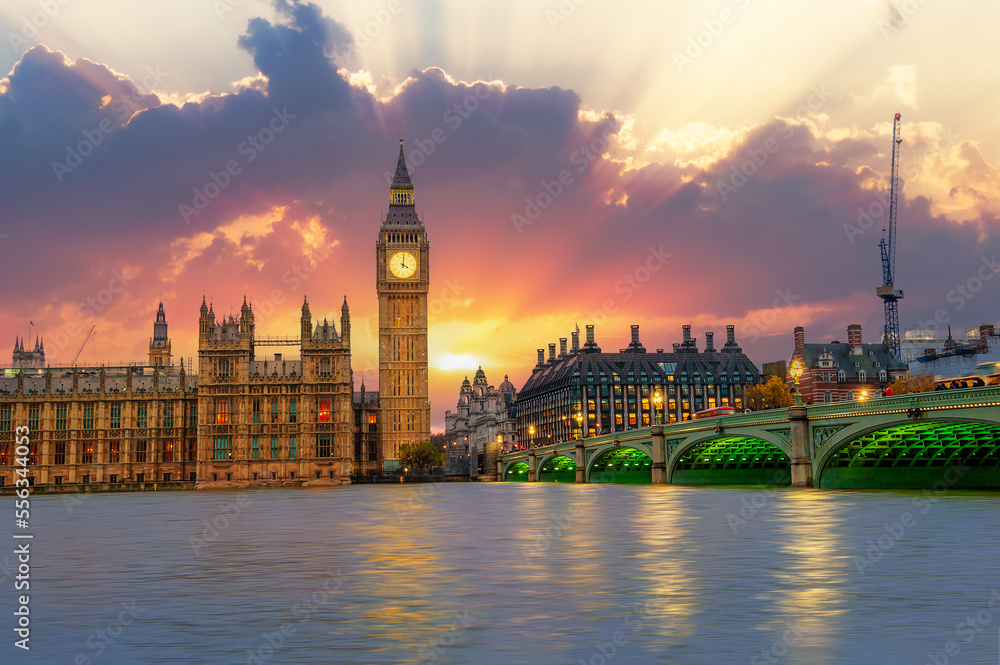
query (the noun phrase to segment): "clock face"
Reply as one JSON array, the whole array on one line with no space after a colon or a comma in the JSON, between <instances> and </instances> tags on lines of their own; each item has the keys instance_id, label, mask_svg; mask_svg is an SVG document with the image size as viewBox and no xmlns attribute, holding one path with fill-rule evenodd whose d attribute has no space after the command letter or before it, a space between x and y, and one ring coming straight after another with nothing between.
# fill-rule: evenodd
<instances>
[{"instance_id":1,"label":"clock face","mask_svg":"<svg viewBox=\"0 0 1000 665\"><path fill-rule=\"evenodd\" d=\"M411 277L415 273L417 265L415 256L406 250L394 253L390 258L389 263L389 269L393 276L403 279Z\"/></svg>"}]
</instances>

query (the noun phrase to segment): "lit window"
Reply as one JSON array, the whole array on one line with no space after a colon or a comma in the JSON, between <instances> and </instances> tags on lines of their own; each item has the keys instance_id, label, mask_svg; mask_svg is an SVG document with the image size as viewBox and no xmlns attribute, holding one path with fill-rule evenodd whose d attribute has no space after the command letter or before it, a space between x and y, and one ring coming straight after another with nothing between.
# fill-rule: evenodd
<instances>
[{"instance_id":1,"label":"lit window","mask_svg":"<svg viewBox=\"0 0 1000 665\"><path fill-rule=\"evenodd\" d=\"M216 424L231 424L230 411L230 399L218 399L216 402Z\"/></svg>"},{"instance_id":2,"label":"lit window","mask_svg":"<svg viewBox=\"0 0 1000 665\"><path fill-rule=\"evenodd\" d=\"M318 422L331 422L331 403L329 399L319 400L318 411Z\"/></svg>"}]
</instances>

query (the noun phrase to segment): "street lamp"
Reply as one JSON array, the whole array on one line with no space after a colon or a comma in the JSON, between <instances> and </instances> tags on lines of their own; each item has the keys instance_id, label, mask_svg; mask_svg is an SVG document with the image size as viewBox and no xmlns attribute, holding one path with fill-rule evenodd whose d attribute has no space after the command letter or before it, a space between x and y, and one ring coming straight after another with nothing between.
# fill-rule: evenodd
<instances>
[{"instance_id":1,"label":"street lamp","mask_svg":"<svg viewBox=\"0 0 1000 665\"><path fill-rule=\"evenodd\" d=\"M529 436L530 434L529 443L529 447L532 448L534 447L533 441L533 437L535 430L535 429L534 425L530 425L529 428Z\"/></svg>"},{"instance_id":2,"label":"street lamp","mask_svg":"<svg viewBox=\"0 0 1000 665\"><path fill-rule=\"evenodd\" d=\"M801 405L802 403L799 388L799 379L803 373L803 368L798 358L795 358L792 363L789 372L795 380L795 405Z\"/></svg>"},{"instance_id":3,"label":"street lamp","mask_svg":"<svg viewBox=\"0 0 1000 665\"><path fill-rule=\"evenodd\" d=\"M656 391L653 398L654 406L654 425L661 425L660 408L662 404L663 399L661 393L658 391Z\"/></svg>"},{"instance_id":4,"label":"street lamp","mask_svg":"<svg viewBox=\"0 0 1000 665\"><path fill-rule=\"evenodd\" d=\"M860 393L859 399L862 401L866 400L868 398L868 394L867 390L862 390Z\"/></svg>"},{"instance_id":5,"label":"street lamp","mask_svg":"<svg viewBox=\"0 0 1000 665\"><path fill-rule=\"evenodd\" d=\"M577 412L575 417L579 431L579 438L583 438L583 427L582 425L583 421L583 417L582 412Z\"/></svg>"}]
</instances>

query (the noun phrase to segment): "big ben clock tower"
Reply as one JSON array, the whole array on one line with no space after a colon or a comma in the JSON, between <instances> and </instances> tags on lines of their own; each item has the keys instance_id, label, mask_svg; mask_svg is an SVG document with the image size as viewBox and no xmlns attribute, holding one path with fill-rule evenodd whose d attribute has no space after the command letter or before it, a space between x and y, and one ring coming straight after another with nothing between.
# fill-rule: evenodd
<instances>
[{"instance_id":1,"label":"big ben clock tower","mask_svg":"<svg viewBox=\"0 0 1000 665\"><path fill-rule=\"evenodd\" d=\"M390 188L390 203L388 212L382 220L376 248L376 268L379 309L379 395L381 414L382 448L380 457L384 460L398 460L401 445L430 441L430 408L428 396L428 347L427 336L429 272L429 245L424 227L415 210L413 186L407 171L401 136L398 162Z\"/></svg>"}]
</instances>

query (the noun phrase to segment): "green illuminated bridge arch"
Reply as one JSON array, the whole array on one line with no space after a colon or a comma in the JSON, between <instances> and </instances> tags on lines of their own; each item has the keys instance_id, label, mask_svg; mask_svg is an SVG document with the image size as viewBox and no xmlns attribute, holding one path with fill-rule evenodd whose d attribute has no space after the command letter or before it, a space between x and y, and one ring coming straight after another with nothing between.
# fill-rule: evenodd
<instances>
[{"instance_id":1,"label":"green illuminated bridge arch","mask_svg":"<svg viewBox=\"0 0 1000 665\"><path fill-rule=\"evenodd\" d=\"M990 386L812 406L801 406L658 426L578 440L502 455L498 464L501 479L508 481L664 483L699 485L786 485L831 488L1000 488L1000 387Z\"/></svg>"}]
</instances>

